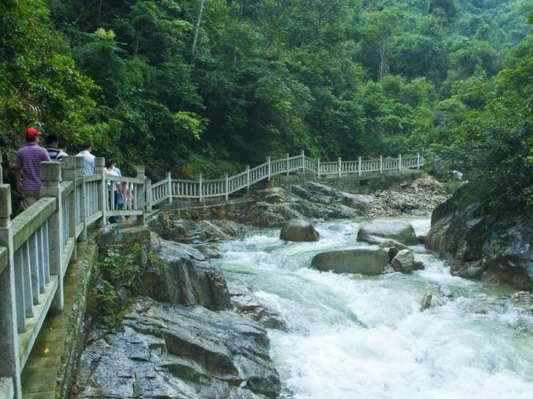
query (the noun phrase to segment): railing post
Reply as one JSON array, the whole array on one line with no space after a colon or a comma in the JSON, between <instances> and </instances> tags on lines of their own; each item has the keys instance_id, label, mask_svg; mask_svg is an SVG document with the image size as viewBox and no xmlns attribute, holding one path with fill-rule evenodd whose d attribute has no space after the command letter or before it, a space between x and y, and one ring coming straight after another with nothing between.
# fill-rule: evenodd
<instances>
[{"instance_id":1,"label":"railing post","mask_svg":"<svg viewBox=\"0 0 533 399\"><path fill-rule=\"evenodd\" d=\"M100 202L102 214L100 224L101 227L105 227L107 224L107 218L106 213L108 204L106 199L107 193L107 186L105 170L105 157L96 157L95 162L95 174L99 175L101 178L100 184L100 188L98 194L98 201Z\"/></svg>"},{"instance_id":2,"label":"railing post","mask_svg":"<svg viewBox=\"0 0 533 399\"><path fill-rule=\"evenodd\" d=\"M2 153L0 150L0 184L3 184L3 165L2 167L3 161L2 157Z\"/></svg>"},{"instance_id":3,"label":"railing post","mask_svg":"<svg viewBox=\"0 0 533 399\"><path fill-rule=\"evenodd\" d=\"M287 176L291 175L290 174L290 166L289 168L290 162L290 154L288 153L286 154L287 170Z\"/></svg>"},{"instance_id":4,"label":"railing post","mask_svg":"<svg viewBox=\"0 0 533 399\"><path fill-rule=\"evenodd\" d=\"M418 171L420 168L420 155L418 152L417 154L416 167Z\"/></svg>"},{"instance_id":5,"label":"railing post","mask_svg":"<svg viewBox=\"0 0 533 399\"><path fill-rule=\"evenodd\" d=\"M272 179L271 178L271 157L269 157L271 156L267 157L268 173L268 180Z\"/></svg>"},{"instance_id":6,"label":"railing post","mask_svg":"<svg viewBox=\"0 0 533 399\"><path fill-rule=\"evenodd\" d=\"M10 186L7 184L0 184L0 246L7 247L7 267L2 271L0 271L0 351L1 355L0 368L0 377L12 378L16 399L22 399L21 384L21 369L19 357L19 345L17 327L15 280L14 256L12 234L10 230L11 222L11 199Z\"/></svg>"},{"instance_id":7,"label":"railing post","mask_svg":"<svg viewBox=\"0 0 533 399\"><path fill-rule=\"evenodd\" d=\"M227 172L225 175L225 200L228 201L229 197L229 178ZM247 181L249 182L249 180ZM248 184L249 187L249 183Z\"/></svg>"},{"instance_id":8,"label":"railing post","mask_svg":"<svg viewBox=\"0 0 533 399\"><path fill-rule=\"evenodd\" d=\"M342 159L340 156L338 159L338 177L340 178L342 175Z\"/></svg>"},{"instance_id":9,"label":"railing post","mask_svg":"<svg viewBox=\"0 0 533 399\"><path fill-rule=\"evenodd\" d=\"M145 183L146 189L146 204L145 208L148 213L151 213L153 209L152 182L150 178L146 177Z\"/></svg>"},{"instance_id":10,"label":"railing post","mask_svg":"<svg viewBox=\"0 0 533 399\"><path fill-rule=\"evenodd\" d=\"M246 168L247 178L247 191L249 191L250 187L250 167L248 164Z\"/></svg>"},{"instance_id":11,"label":"railing post","mask_svg":"<svg viewBox=\"0 0 533 399\"><path fill-rule=\"evenodd\" d=\"M203 202L203 177L201 173L199 176L199 201L202 202Z\"/></svg>"},{"instance_id":12,"label":"railing post","mask_svg":"<svg viewBox=\"0 0 533 399\"><path fill-rule=\"evenodd\" d=\"M318 158L317 161L317 177L320 178L320 174L321 166L320 158Z\"/></svg>"},{"instance_id":13,"label":"railing post","mask_svg":"<svg viewBox=\"0 0 533 399\"><path fill-rule=\"evenodd\" d=\"M76 185L81 179L81 200L80 202L82 219L81 222L83 227L81 232L78 238L79 241L85 241L87 238L87 192L85 179L83 157L75 157L76 161Z\"/></svg>"},{"instance_id":14,"label":"railing post","mask_svg":"<svg viewBox=\"0 0 533 399\"><path fill-rule=\"evenodd\" d=\"M401 154L399 154L398 161L398 169L400 173L402 169L402 158Z\"/></svg>"},{"instance_id":15,"label":"railing post","mask_svg":"<svg viewBox=\"0 0 533 399\"><path fill-rule=\"evenodd\" d=\"M50 257L50 274L58 276L58 288L51 306L53 310L59 312L63 311L64 305L64 298L63 277L64 271L61 264L69 262L62 262L62 245L63 241L62 222L63 215L62 208L62 196L60 184L62 179L61 172L61 164L58 162L41 162L41 179L43 185L40 192L42 197L52 197L56 198L56 210L51 216L49 220L49 235Z\"/></svg>"},{"instance_id":16,"label":"railing post","mask_svg":"<svg viewBox=\"0 0 533 399\"><path fill-rule=\"evenodd\" d=\"M383 157L381 154L380 159L380 174L384 173L383 172Z\"/></svg>"},{"instance_id":17,"label":"railing post","mask_svg":"<svg viewBox=\"0 0 533 399\"><path fill-rule=\"evenodd\" d=\"M302 150L301 152L302 166L301 168L303 173L305 173L305 150Z\"/></svg>"},{"instance_id":18,"label":"railing post","mask_svg":"<svg viewBox=\"0 0 533 399\"><path fill-rule=\"evenodd\" d=\"M171 172L169 172L168 171L166 181L167 179L167 188L169 199L169 204L172 204L173 200L172 185L172 179Z\"/></svg>"},{"instance_id":19,"label":"railing post","mask_svg":"<svg viewBox=\"0 0 533 399\"><path fill-rule=\"evenodd\" d=\"M141 210L142 212L138 219L139 225L144 226L146 223L146 185L145 166L136 166L136 177L143 180L142 186L137 188L135 194L137 198L137 205L138 209L136 210Z\"/></svg>"},{"instance_id":20,"label":"railing post","mask_svg":"<svg viewBox=\"0 0 533 399\"><path fill-rule=\"evenodd\" d=\"M362 160L360 156L358 158L358 175L361 176L362 174Z\"/></svg>"},{"instance_id":21,"label":"railing post","mask_svg":"<svg viewBox=\"0 0 533 399\"><path fill-rule=\"evenodd\" d=\"M73 156L63 158L62 165L62 177L64 181L72 181L73 189L68 205L69 209L68 210L69 214L68 218L69 222L69 238L73 238L75 241L77 224L76 223L76 208L77 204L76 195L77 197L76 188L76 157ZM76 246L74 246L72 258L73 260L77 259L77 250Z\"/></svg>"}]
</instances>

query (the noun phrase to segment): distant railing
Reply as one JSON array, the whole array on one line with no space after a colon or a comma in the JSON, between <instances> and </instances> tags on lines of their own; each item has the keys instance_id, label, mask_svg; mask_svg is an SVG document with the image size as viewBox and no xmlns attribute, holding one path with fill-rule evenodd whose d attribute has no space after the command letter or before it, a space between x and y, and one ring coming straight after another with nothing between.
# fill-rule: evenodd
<instances>
[{"instance_id":1,"label":"distant railing","mask_svg":"<svg viewBox=\"0 0 533 399\"><path fill-rule=\"evenodd\" d=\"M347 175L368 176L372 174L395 173L407 169L418 169L424 164L421 156L412 157L384 158L349 161L322 162L308 157L303 153L274 160L269 157L266 163L245 170L232 176L226 174L223 178L204 180L201 175L195 180L173 179L170 173L161 181L153 184L145 176L144 168L137 168L137 177L123 177L107 175L104 170L105 158L96 158L96 174L89 176L83 176L83 159L79 157L67 157L61 162L42 162L41 167L41 176L43 183L40 200L12 220L10 185L0 183L0 382L6 379L12 383L15 398L21 399L20 376L49 310L62 311L64 306L63 280L69 264L76 257L76 242L86 240L87 230L96 225L105 226L111 217L128 216L136 217L139 223L144 224L146 216L152 213L152 208L166 200L171 202L176 198L202 201L212 198L228 199L231 194L246 189L255 184L281 174L309 172L318 176L335 178ZM117 191L123 201L117 201Z\"/></svg>"},{"instance_id":2,"label":"distant railing","mask_svg":"<svg viewBox=\"0 0 533 399\"><path fill-rule=\"evenodd\" d=\"M230 195L239 191L246 189L259 182L268 180L277 175L298 172L310 172L318 177L331 178L353 175L363 178L373 175L400 173L404 170L413 169L419 169L424 163L424 159L419 155L406 157L398 156L397 158L385 157L370 159L364 159L360 157L356 160L347 161L340 158L336 161L330 162L322 162L318 159L308 158L303 151L300 155L273 160L269 157L266 162L253 168L247 167L244 171L232 176L226 176L222 178L205 180L201 175L195 180L174 179L168 173L166 179L151 186L151 204L156 205L168 199L193 199L201 201L210 198L223 198L227 200Z\"/></svg>"}]
</instances>

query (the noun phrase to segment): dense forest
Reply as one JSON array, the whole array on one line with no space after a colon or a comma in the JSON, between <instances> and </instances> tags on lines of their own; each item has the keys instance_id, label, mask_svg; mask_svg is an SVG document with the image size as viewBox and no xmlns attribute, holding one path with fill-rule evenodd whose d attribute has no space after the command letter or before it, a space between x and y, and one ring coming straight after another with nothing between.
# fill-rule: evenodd
<instances>
[{"instance_id":1,"label":"dense forest","mask_svg":"<svg viewBox=\"0 0 533 399\"><path fill-rule=\"evenodd\" d=\"M525 206L533 202L533 140L532 127L533 71L533 36L529 33L533 7L531 0L113 0L3 0L0 5L0 134L4 147L14 149L21 142L22 127L39 122L46 132L58 134L70 151L87 140L94 143L96 154L115 158L123 166L144 163L155 176L168 169L185 176L262 161L267 154L295 153L303 149L316 156L331 158L421 152L443 171L456 168L488 194L492 203Z\"/></svg>"}]
</instances>

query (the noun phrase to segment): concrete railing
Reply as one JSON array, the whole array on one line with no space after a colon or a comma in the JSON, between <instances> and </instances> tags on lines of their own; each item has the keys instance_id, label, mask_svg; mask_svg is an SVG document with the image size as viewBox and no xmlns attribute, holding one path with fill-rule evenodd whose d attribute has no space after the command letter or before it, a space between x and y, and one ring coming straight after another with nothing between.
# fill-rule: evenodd
<instances>
[{"instance_id":1,"label":"concrete railing","mask_svg":"<svg viewBox=\"0 0 533 399\"><path fill-rule=\"evenodd\" d=\"M96 174L87 177L82 174L83 158L69 157L62 162L42 162L41 167L42 188L40 200L11 220L11 187L5 183L0 185L0 382L7 382L14 392L14 398L21 398L20 376L40 331L46 316L50 310L61 312L64 306L63 282L69 263L76 258L76 242L86 239L88 229L96 225L102 226L108 223L108 218L112 216L137 216L140 223L144 223L144 216L147 211L147 184L143 169L139 169L136 178L107 176L104 172L104 158L96 158ZM126 195L124 206L119 210L114 201L114 193L119 184Z\"/></svg>"},{"instance_id":2,"label":"concrete railing","mask_svg":"<svg viewBox=\"0 0 533 399\"><path fill-rule=\"evenodd\" d=\"M104 158L96 158L95 175L83 176L83 159L79 157L67 157L61 162L42 162L41 167L42 188L40 200L12 220L10 185L0 183L0 386L14 392L14 398L21 399L20 376L43 324L44 319L50 310L61 312L64 306L63 280L70 262L76 258L76 242L86 240L87 230L96 225L101 227L107 224L110 217L125 216L135 216L142 225L154 207L167 199L170 203L175 198L203 200L209 198L228 199L230 195L276 175L305 172L332 178L348 175L367 176L371 174L395 173L407 169L418 169L424 164L421 156L412 157L384 158L350 161L321 162L317 159L312 159L302 154L275 160L267 157L267 162L252 168L248 167L238 174L217 179L204 180L202 176L195 180L173 179L170 173L161 181L154 184L146 178L144 168L138 168L136 177L118 177L106 175L104 171ZM119 190L124 195L124 205L119 207L115 200L115 193Z\"/></svg>"},{"instance_id":3,"label":"concrete railing","mask_svg":"<svg viewBox=\"0 0 533 399\"><path fill-rule=\"evenodd\" d=\"M407 157L383 157L371 159L344 160L340 158L336 161L330 162L322 162L318 159L308 158L303 151L299 156L287 156L281 159L273 160L269 157L265 163L252 168L248 167L243 171L232 176L225 175L223 178L206 180L201 175L195 180L173 179L169 173L164 180L151 185L151 206L156 205L166 200L179 199L195 199L201 201L210 198L223 198L227 200L231 194L245 189L249 189L251 185L270 179L277 175L298 172L311 172L318 177L333 178L351 175L363 178L373 175L397 173L410 169L419 169L424 163L424 159L419 155Z\"/></svg>"}]
</instances>

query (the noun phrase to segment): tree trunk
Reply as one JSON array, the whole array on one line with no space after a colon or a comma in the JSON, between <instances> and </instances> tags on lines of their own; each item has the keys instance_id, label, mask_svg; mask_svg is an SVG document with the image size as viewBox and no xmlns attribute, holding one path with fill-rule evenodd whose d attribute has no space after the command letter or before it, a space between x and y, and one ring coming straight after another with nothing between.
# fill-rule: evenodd
<instances>
[{"instance_id":1,"label":"tree trunk","mask_svg":"<svg viewBox=\"0 0 533 399\"><path fill-rule=\"evenodd\" d=\"M385 73L385 46L386 45L382 44L380 50L380 58L379 75L379 79L380 81L384 79L383 78Z\"/></svg>"},{"instance_id":2,"label":"tree trunk","mask_svg":"<svg viewBox=\"0 0 533 399\"><path fill-rule=\"evenodd\" d=\"M198 16L196 25L195 30L192 48L192 57L194 61L194 59L196 54L197 44L200 26L201 26L201 22L206 1L207 0L201 0L199 13Z\"/></svg>"}]
</instances>

